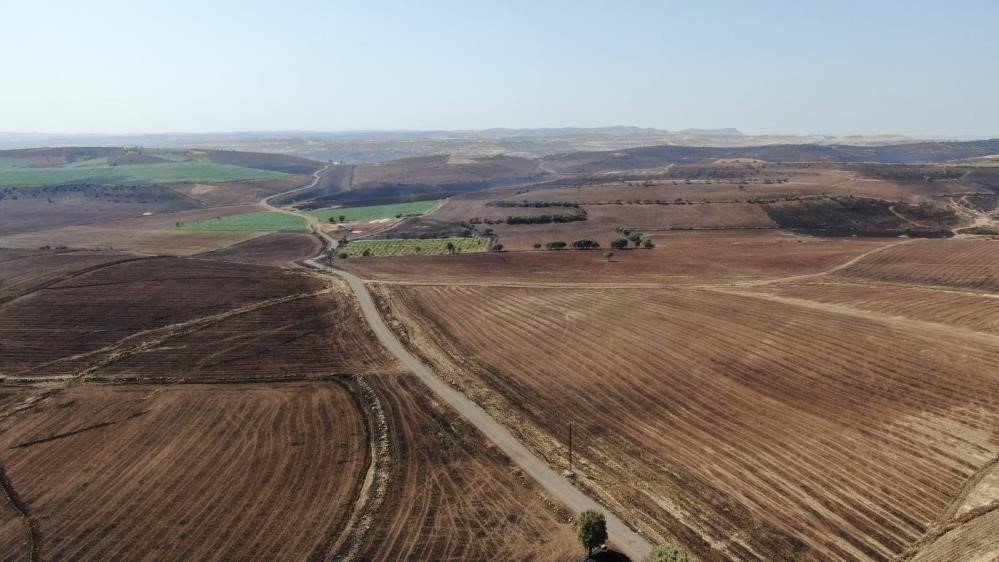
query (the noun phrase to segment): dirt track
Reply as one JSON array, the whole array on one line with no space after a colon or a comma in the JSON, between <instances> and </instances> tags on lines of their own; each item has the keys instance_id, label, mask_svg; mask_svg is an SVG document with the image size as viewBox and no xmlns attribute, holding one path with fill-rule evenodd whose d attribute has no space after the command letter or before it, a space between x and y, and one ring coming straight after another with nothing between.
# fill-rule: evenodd
<instances>
[{"instance_id":1,"label":"dirt track","mask_svg":"<svg viewBox=\"0 0 999 562\"><path fill-rule=\"evenodd\" d=\"M610 537L618 548L634 560L643 560L651 551L652 545L613 514L577 488L551 468L547 463L531 453L505 426L495 420L477 404L439 378L418 359L408 352L383 321L371 296L361 279L347 272L332 270L347 281L357 296L366 319L383 346L437 395L456 410L551 494L575 512L591 509L605 512Z\"/></svg>"}]
</instances>

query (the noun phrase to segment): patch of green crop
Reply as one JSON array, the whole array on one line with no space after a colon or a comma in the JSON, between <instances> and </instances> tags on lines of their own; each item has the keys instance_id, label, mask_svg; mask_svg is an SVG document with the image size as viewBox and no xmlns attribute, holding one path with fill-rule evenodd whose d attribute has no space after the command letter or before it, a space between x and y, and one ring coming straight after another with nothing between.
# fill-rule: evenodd
<instances>
[{"instance_id":1,"label":"patch of green crop","mask_svg":"<svg viewBox=\"0 0 999 562\"><path fill-rule=\"evenodd\" d=\"M362 240L350 242L347 246L339 249L338 253L347 253L349 257L357 257L364 256L366 251L369 256L378 257L417 255L442 255L452 253L448 248L449 242L454 248L454 253L476 253L489 251L491 239L482 237L470 238L412 239Z\"/></svg>"},{"instance_id":2,"label":"patch of green crop","mask_svg":"<svg viewBox=\"0 0 999 562\"><path fill-rule=\"evenodd\" d=\"M139 185L181 183L211 183L278 178L288 175L283 173L207 162L191 161L113 166L108 165L100 166L49 168L0 168L0 187L31 187L81 183L91 183L109 185L135 184Z\"/></svg>"},{"instance_id":3,"label":"patch of green crop","mask_svg":"<svg viewBox=\"0 0 999 562\"><path fill-rule=\"evenodd\" d=\"M305 219L284 213L264 211L210 219L189 223L181 223L174 228L187 231L217 232L230 231L253 232L304 232L308 231Z\"/></svg>"},{"instance_id":4,"label":"patch of green crop","mask_svg":"<svg viewBox=\"0 0 999 562\"><path fill-rule=\"evenodd\" d=\"M306 212L324 222L348 222L367 221L400 216L422 215L433 209L438 205L439 201L420 201L407 203L356 207L326 208ZM340 220L341 215L344 219Z\"/></svg>"}]
</instances>

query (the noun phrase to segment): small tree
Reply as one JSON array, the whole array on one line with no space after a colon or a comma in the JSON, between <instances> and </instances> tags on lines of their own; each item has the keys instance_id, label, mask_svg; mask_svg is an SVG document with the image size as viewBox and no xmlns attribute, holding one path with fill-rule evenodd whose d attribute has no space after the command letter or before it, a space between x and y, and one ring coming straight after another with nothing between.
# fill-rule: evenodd
<instances>
[{"instance_id":1,"label":"small tree","mask_svg":"<svg viewBox=\"0 0 999 562\"><path fill-rule=\"evenodd\" d=\"M642 243L642 247L646 249L651 249L655 248L655 244L654 243L651 239L647 238L645 239L644 239Z\"/></svg>"},{"instance_id":2,"label":"small tree","mask_svg":"<svg viewBox=\"0 0 999 562\"><path fill-rule=\"evenodd\" d=\"M669 544L656 546L648 559L649 562L689 562L690 558L687 552L680 548Z\"/></svg>"},{"instance_id":3,"label":"small tree","mask_svg":"<svg viewBox=\"0 0 999 562\"><path fill-rule=\"evenodd\" d=\"M540 249L542 245L539 243L534 243L533 246L534 249Z\"/></svg>"},{"instance_id":4,"label":"small tree","mask_svg":"<svg viewBox=\"0 0 999 562\"><path fill-rule=\"evenodd\" d=\"M608 251L603 254L609 263L610 262L612 257L613 257L614 253L610 251Z\"/></svg>"},{"instance_id":5,"label":"small tree","mask_svg":"<svg viewBox=\"0 0 999 562\"><path fill-rule=\"evenodd\" d=\"M451 254L455 254L456 248L453 242L449 241L448 241L446 245L446 249L447 253Z\"/></svg>"},{"instance_id":6,"label":"small tree","mask_svg":"<svg viewBox=\"0 0 999 562\"><path fill-rule=\"evenodd\" d=\"M503 249L503 244L499 243L493 246L492 250L497 252L501 252Z\"/></svg>"},{"instance_id":7,"label":"small tree","mask_svg":"<svg viewBox=\"0 0 999 562\"><path fill-rule=\"evenodd\" d=\"M349 257L348 253L344 252L340 252L342 253L339 253L338 257L342 259L346 259Z\"/></svg>"},{"instance_id":8,"label":"small tree","mask_svg":"<svg viewBox=\"0 0 999 562\"><path fill-rule=\"evenodd\" d=\"M596 511L588 510L581 513L577 522L576 531L581 544L588 550L588 556L592 555L593 549L598 547L606 542L608 538L605 519L604 515Z\"/></svg>"},{"instance_id":9,"label":"small tree","mask_svg":"<svg viewBox=\"0 0 999 562\"><path fill-rule=\"evenodd\" d=\"M345 222L346 218L346 216L344 215L339 215L339 222Z\"/></svg>"},{"instance_id":10,"label":"small tree","mask_svg":"<svg viewBox=\"0 0 999 562\"><path fill-rule=\"evenodd\" d=\"M371 252L370 249L366 249L362 252L362 256L364 257L368 257L371 256Z\"/></svg>"},{"instance_id":11,"label":"small tree","mask_svg":"<svg viewBox=\"0 0 999 562\"><path fill-rule=\"evenodd\" d=\"M628 244L628 240L625 238L620 238L612 241L611 243L611 247L617 249L623 249L627 248Z\"/></svg>"}]
</instances>

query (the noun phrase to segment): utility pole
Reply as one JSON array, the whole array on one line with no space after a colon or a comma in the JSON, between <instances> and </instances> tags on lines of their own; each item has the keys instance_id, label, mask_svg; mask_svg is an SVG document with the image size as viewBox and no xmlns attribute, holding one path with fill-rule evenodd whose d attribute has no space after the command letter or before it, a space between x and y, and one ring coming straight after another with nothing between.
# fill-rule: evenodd
<instances>
[{"instance_id":1,"label":"utility pole","mask_svg":"<svg viewBox=\"0 0 999 562\"><path fill-rule=\"evenodd\" d=\"M568 421L568 468L565 474L566 476L571 478L575 476L572 467L572 431L573 425L572 421Z\"/></svg>"}]
</instances>

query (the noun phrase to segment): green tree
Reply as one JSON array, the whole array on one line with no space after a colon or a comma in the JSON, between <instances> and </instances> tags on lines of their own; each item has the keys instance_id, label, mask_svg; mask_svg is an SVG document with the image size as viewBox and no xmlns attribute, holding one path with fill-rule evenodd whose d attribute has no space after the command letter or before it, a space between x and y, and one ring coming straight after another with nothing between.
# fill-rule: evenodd
<instances>
[{"instance_id":1,"label":"green tree","mask_svg":"<svg viewBox=\"0 0 999 562\"><path fill-rule=\"evenodd\" d=\"M540 249L542 245L539 243L534 243L533 246L534 249Z\"/></svg>"},{"instance_id":2,"label":"green tree","mask_svg":"<svg viewBox=\"0 0 999 562\"><path fill-rule=\"evenodd\" d=\"M581 543L588 551L588 556L592 555L593 549L598 547L606 542L608 537L606 526L606 521L604 515L596 511L588 510L581 513L578 519L576 527L577 536Z\"/></svg>"},{"instance_id":3,"label":"green tree","mask_svg":"<svg viewBox=\"0 0 999 562\"><path fill-rule=\"evenodd\" d=\"M605 258L606 258L608 262L610 261L614 254L613 252L609 251L608 251L603 254Z\"/></svg>"},{"instance_id":4,"label":"green tree","mask_svg":"<svg viewBox=\"0 0 999 562\"><path fill-rule=\"evenodd\" d=\"M659 545L654 548L652 553L647 560L650 562L689 562L690 558L687 552L680 548L675 546L666 544L667 545Z\"/></svg>"},{"instance_id":5,"label":"green tree","mask_svg":"<svg viewBox=\"0 0 999 562\"><path fill-rule=\"evenodd\" d=\"M628 240L625 238L620 238L612 241L610 246L616 249L623 249L627 248L628 244Z\"/></svg>"},{"instance_id":6,"label":"green tree","mask_svg":"<svg viewBox=\"0 0 999 562\"><path fill-rule=\"evenodd\" d=\"M371 256L371 252L370 249L365 249L364 251L363 249L362 255L363 257L367 257Z\"/></svg>"},{"instance_id":7,"label":"green tree","mask_svg":"<svg viewBox=\"0 0 999 562\"><path fill-rule=\"evenodd\" d=\"M503 244L499 243L497 244L495 244L492 248L493 251L500 252L503 250Z\"/></svg>"},{"instance_id":8,"label":"green tree","mask_svg":"<svg viewBox=\"0 0 999 562\"><path fill-rule=\"evenodd\" d=\"M651 239L647 238L645 239L644 239L642 243L642 247L646 249L651 249L655 248L655 244L654 243Z\"/></svg>"},{"instance_id":9,"label":"green tree","mask_svg":"<svg viewBox=\"0 0 999 562\"><path fill-rule=\"evenodd\" d=\"M339 222L345 222L346 218L346 216L344 215L339 215Z\"/></svg>"},{"instance_id":10,"label":"green tree","mask_svg":"<svg viewBox=\"0 0 999 562\"><path fill-rule=\"evenodd\" d=\"M454 254L456 250L456 247L453 242L449 241L446 245L446 249L447 253L452 254Z\"/></svg>"}]
</instances>

